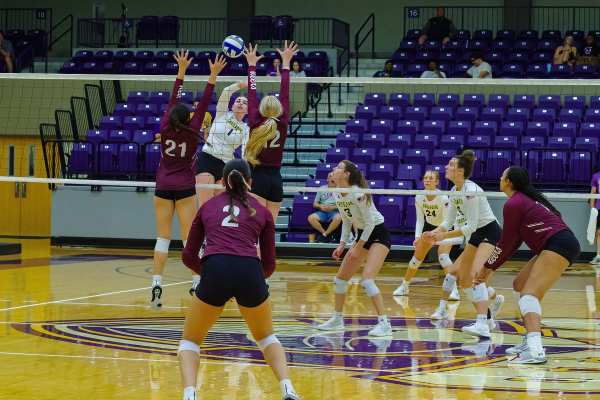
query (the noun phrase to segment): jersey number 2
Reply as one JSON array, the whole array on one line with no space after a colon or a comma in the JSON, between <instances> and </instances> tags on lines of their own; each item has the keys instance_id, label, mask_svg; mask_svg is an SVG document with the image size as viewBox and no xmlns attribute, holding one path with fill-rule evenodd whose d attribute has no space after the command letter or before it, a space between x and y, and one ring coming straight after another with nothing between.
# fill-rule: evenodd
<instances>
[{"instance_id":1,"label":"jersey number 2","mask_svg":"<svg viewBox=\"0 0 600 400\"><path fill-rule=\"evenodd\" d=\"M276 132L276 135L271 142L269 146L271 148L276 148L280 147L280 144L278 142L281 136L281 135L278 129Z\"/></svg>"},{"instance_id":2,"label":"jersey number 2","mask_svg":"<svg viewBox=\"0 0 600 400\"><path fill-rule=\"evenodd\" d=\"M233 222L232 219L231 215L229 215L230 209L230 205L225 205L222 211L228 214L222 221L221 225L224 227L239 227L239 225L237 222ZM233 216L238 217L240 213L240 208L234 205L233 208Z\"/></svg>"},{"instance_id":3,"label":"jersey number 2","mask_svg":"<svg viewBox=\"0 0 600 400\"><path fill-rule=\"evenodd\" d=\"M176 157L175 152L175 148L180 146L181 150L181 154L180 156L181 158L185 157L186 151L186 144L185 142L178 145L175 141L171 140L166 140L164 144L168 147L165 150L165 154L172 157Z\"/></svg>"}]
</instances>

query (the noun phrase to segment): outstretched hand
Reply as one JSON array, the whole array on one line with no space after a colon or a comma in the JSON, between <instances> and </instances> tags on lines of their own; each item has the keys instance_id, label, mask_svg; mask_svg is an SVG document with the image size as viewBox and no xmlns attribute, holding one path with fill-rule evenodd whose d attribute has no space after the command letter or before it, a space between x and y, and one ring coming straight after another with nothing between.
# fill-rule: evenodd
<instances>
[{"instance_id":1,"label":"outstretched hand","mask_svg":"<svg viewBox=\"0 0 600 400\"><path fill-rule=\"evenodd\" d=\"M282 50L278 48L276 49L281 57L282 61L282 68L289 69L291 60L296 54L299 48L297 44L293 41L291 41L288 46L288 42L287 39L284 43L284 49Z\"/></svg>"},{"instance_id":2,"label":"outstretched hand","mask_svg":"<svg viewBox=\"0 0 600 400\"><path fill-rule=\"evenodd\" d=\"M249 67L250 66L256 66L257 62L264 57L262 55L258 57L257 52L257 45L251 46L253 45L249 43L247 47L246 46L243 53L246 58Z\"/></svg>"},{"instance_id":3,"label":"outstretched hand","mask_svg":"<svg viewBox=\"0 0 600 400\"><path fill-rule=\"evenodd\" d=\"M173 56L178 65L180 69L187 70L187 69L193 60L193 58L188 58L189 52L190 51L182 49L178 51Z\"/></svg>"},{"instance_id":4,"label":"outstretched hand","mask_svg":"<svg viewBox=\"0 0 600 400\"><path fill-rule=\"evenodd\" d=\"M217 75L221 73L226 66L227 64L225 56L221 54L218 54L213 62L209 58L209 66L211 73L211 75Z\"/></svg>"}]
</instances>

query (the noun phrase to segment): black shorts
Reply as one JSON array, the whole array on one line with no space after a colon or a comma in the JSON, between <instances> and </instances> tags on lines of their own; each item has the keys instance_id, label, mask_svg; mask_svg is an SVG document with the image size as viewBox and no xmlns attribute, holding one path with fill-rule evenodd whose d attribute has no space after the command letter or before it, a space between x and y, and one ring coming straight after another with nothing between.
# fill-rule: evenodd
<instances>
[{"instance_id":1,"label":"black shorts","mask_svg":"<svg viewBox=\"0 0 600 400\"><path fill-rule=\"evenodd\" d=\"M251 192L271 202L281 202L283 199L283 183L279 167L264 167L258 166L253 169L252 176L252 188Z\"/></svg>"},{"instance_id":2,"label":"black shorts","mask_svg":"<svg viewBox=\"0 0 600 400\"><path fill-rule=\"evenodd\" d=\"M426 221L424 221L423 232L428 232L432 231L438 227L431 224Z\"/></svg>"},{"instance_id":3,"label":"black shorts","mask_svg":"<svg viewBox=\"0 0 600 400\"><path fill-rule=\"evenodd\" d=\"M269 297L269 293L261 263L257 258L231 255L217 254L206 257L203 261L200 284L196 288L196 296L202 301L212 306L219 307L224 306L229 299L235 298L238 304L244 307L255 307L260 305Z\"/></svg>"},{"instance_id":4,"label":"black shorts","mask_svg":"<svg viewBox=\"0 0 600 400\"><path fill-rule=\"evenodd\" d=\"M501 235L501 229L496 220L478 229L472 234L468 243L478 248L480 244L484 242L492 245L496 245L500 239Z\"/></svg>"},{"instance_id":5,"label":"black shorts","mask_svg":"<svg viewBox=\"0 0 600 400\"><path fill-rule=\"evenodd\" d=\"M190 189L182 190L155 190L155 196L163 199L170 200L174 201L174 202L196 195L196 191L194 187Z\"/></svg>"},{"instance_id":6,"label":"black shorts","mask_svg":"<svg viewBox=\"0 0 600 400\"><path fill-rule=\"evenodd\" d=\"M365 242L364 247L366 249L370 249L371 245L375 243L378 243L383 245L390 249L392 244L390 234L384 223L375 226L368 240ZM363 230L359 229L356 235L356 241L360 240Z\"/></svg>"},{"instance_id":7,"label":"black shorts","mask_svg":"<svg viewBox=\"0 0 600 400\"><path fill-rule=\"evenodd\" d=\"M600 230L600 212L599 212L597 217L596 226L596 230Z\"/></svg>"},{"instance_id":8,"label":"black shorts","mask_svg":"<svg viewBox=\"0 0 600 400\"><path fill-rule=\"evenodd\" d=\"M200 151L197 158L197 174L204 173L210 173L214 177L215 181L219 181L223 175L223 171L225 164L223 161L203 151Z\"/></svg>"},{"instance_id":9,"label":"black shorts","mask_svg":"<svg viewBox=\"0 0 600 400\"><path fill-rule=\"evenodd\" d=\"M572 231L568 229L566 229L556 233L547 240L543 248L543 250L551 251L558 254L566 259L571 265L576 260L580 253L581 249L578 241Z\"/></svg>"}]
</instances>

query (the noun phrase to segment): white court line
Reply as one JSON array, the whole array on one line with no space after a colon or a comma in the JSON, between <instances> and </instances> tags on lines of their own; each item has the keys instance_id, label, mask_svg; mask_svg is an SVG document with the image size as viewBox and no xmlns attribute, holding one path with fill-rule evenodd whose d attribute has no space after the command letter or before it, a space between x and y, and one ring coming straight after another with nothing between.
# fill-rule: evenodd
<instances>
[{"instance_id":1,"label":"white court line","mask_svg":"<svg viewBox=\"0 0 600 400\"><path fill-rule=\"evenodd\" d=\"M587 303L590 313L592 313L596 312L596 306L594 288L592 285L586 285L585 289L586 293Z\"/></svg>"},{"instance_id":2,"label":"white court line","mask_svg":"<svg viewBox=\"0 0 600 400\"><path fill-rule=\"evenodd\" d=\"M0 309L0 312L33 307L45 305L62 303L86 299L101 297L115 294L130 293L138 291L147 290L152 288L150 287L144 287L140 288L130 289L125 290L102 293L94 295L84 296L75 298L59 300L30 304ZM183 281L181 282L166 284L162 285L162 287L166 287L178 285L186 283L188 284L192 281Z\"/></svg>"}]
</instances>

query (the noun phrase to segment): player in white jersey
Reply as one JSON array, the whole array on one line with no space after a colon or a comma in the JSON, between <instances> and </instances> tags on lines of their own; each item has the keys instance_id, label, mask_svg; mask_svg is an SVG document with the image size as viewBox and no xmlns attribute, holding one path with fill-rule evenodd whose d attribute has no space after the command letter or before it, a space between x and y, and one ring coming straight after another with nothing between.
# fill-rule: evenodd
<instances>
[{"instance_id":1,"label":"player in white jersey","mask_svg":"<svg viewBox=\"0 0 600 400\"><path fill-rule=\"evenodd\" d=\"M247 81L241 81L223 89L218 101L214 120L205 138L205 142L197 160L197 169L196 182L203 184L213 184L220 181L225 163L233 159L235 151L241 145L243 150L249 136L249 127L243 120L248 111L248 99L244 96L238 96L229 112L229 103L232 96L235 92L247 87ZM199 207L217 194L215 190L209 189L197 189Z\"/></svg>"},{"instance_id":2,"label":"player in white jersey","mask_svg":"<svg viewBox=\"0 0 600 400\"><path fill-rule=\"evenodd\" d=\"M348 285L351 278L359 269L363 260L367 260L362 272L361 284L366 293L371 299L378 316L378 323L368 333L372 336L390 336L392 332L391 325L385 313L383 298L374 280L381 268L391 248L391 239L388 231L384 224L384 218L376 208L370 194L352 193L336 193L336 204L342 217L342 234L339 246L334 250L332 257L339 261L349 240L352 226L358 230L356 240L344 257L341 265L334 280L335 302L335 314L326 322L317 326L320 330L344 330L343 309ZM364 177L355 164L347 160L340 162L332 172L332 176L337 188L366 188L367 184Z\"/></svg>"},{"instance_id":3,"label":"player in white jersey","mask_svg":"<svg viewBox=\"0 0 600 400\"><path fill-rule=\"evenodd\" d=\"M482 269L485 263L493 251L501 235L501 230L496 218L485 196L461 195L463 196L450 196L450 204L443 223L431 232L425 232L422 236L432 243L447 239L464 236L467 243L463 251L445 277L443 285L444 295L432 318L437 319L442 319L446 317L448 296L458 279L458 284L462 288L467 299L473 302L477 311L477 319L475 323L462 328L463 332L490 339L490 331L494 326L493 320L501 308L504 299L502 295L497 295L492 287L488 288L484 282L474 286L473 282L474 278ZM483 192L482 188L467 178L471 176L475 159L474 153L469 149L451 159L446 167L446 178L454 183L453 192ZM458 225L460 229L449 231L453 225ZM494 300L489 306L489 316L488 311L489 298Z\"/></svg>"},{"instance_id":4,"label":"player in white jersey","mask_svg":"<svg viewBox=\"0 0 600 400\"><path fill-rule=\"evenodd\" d=\"M417 271L429 251L434 244L422 237L423 232L433 231L437 227L442 224L449 204L448 196L442 195L427 196L423 195L417 195L415 200L416 216L415 239L413 243L415 250L413 256L409 262L402 284L393 292L393 296L407 296L409 293L409 286ZM454 243L449 239L444 242L438 243L438 259L446 275L452 264L449 254ZM432 191L437 190L440 182L439 173L434 170L427 170L423 177L424 189ZM460 300L456 284L450 295L450 300Z\"/></svg>"}]
</instances>

